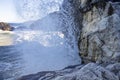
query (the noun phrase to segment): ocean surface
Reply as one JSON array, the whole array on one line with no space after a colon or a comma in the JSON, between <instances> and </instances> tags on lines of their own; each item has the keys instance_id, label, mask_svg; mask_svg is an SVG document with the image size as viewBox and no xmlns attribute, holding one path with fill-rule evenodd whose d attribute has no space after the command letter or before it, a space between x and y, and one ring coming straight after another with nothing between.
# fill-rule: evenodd
<instances>
[{"instance_id":1,"label":"ocean surface","mask_svg":"<svg viewBox=\"0 0 120 80\"><path fill-rule=\"evenodd\" d=\"M17 30L19 31L10 32L4 31L0 31L0 80L14 80L20 77L21 76L36 73L41 71L45 71L58 70L63 69L63 68L68 66L71 65L79 64L80 62L80 60L77 53L78 52L73 49L71 49L67 43L66 43L64 34L61 32L56 32L54 31L50 32L36 31L29 30L21 31Z\"/></svg>"}]
</instances>

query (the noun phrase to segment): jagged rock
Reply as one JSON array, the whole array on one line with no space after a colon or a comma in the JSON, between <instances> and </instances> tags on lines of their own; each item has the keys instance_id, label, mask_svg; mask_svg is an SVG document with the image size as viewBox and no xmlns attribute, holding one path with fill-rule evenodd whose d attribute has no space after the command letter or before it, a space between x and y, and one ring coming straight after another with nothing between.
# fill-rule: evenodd
<instances>
[{"instance_id":1,"label":"jagged rock","mask_svg":"<svg viewBox=\"0 0 120 80\"><path fill-rule=\"evenodd\" d=\"M80 54L84 63L94 62L101 63L107 65L107 64L112 63L119 62L120 60L119 61L120 55L119 57L120 47L120 15L118 11L120 11L120 5L117 3L106 2L102 2L100 3L96 3L94 6L93 4L91 10L87 11L83 13L83 23L82 21L83 26L81 34L79 49L80 47Z\"/></svg>"},{"instance_id":2,"label":"jagged rock","mask_svg":"<svg viewBox=\"0 0 120 80\"><path fill-rule=\"evenodd\" d=\"M86 65L82 68L80 70L77 75L79 75L76 80L119 80L117 76L116 76L112 73L104 68L93 63L90 63Z\"/></svg>"},{"instance_id":3,"label":"jagged rock","mask_svg":"<svg viewBox=\"0 0 120 80\"><path fill-rule=\"evenodd\" d=\"M106 67L108 70L112 72L119 77L120 80L120 63L114 63L116 64L111 64Z\"/></svg>"},{"instance_id":4,"label":"jagged rock","mask_svg":"<svg viewBox=\"0 0 120 80\"><path fill-rule=\"evenodd\" d=\"M99 3L99 8L100 6L100 5L104 8L106 4L106 2L120 2L120 0L81 0L80 8L81 12L84 12L82 13L92 10L92 9L95 5L97 7Z\"/></svg>"},{"instance_id":5,"label":"jagged rock","mask_svg":"<svg viewBox=\"0 0 120 80\"><path fill-rule=\"evenodd\" d=\"M15 29L8 24L3 22L0 22L0 30L7 31L13 31L11 30Z\"/></svg>"},{"instance_id":6,"label":"jagged rock","mask_svg":"<svg viewBox=\"0 0 120 80\"><path fill-rule=\"evenodd\" d=\"M98 65L93 63L90 63L84 66L82 65L78 65L71 68L68 68L58 71L42 72L36 74L25 76L17 80L119 80L117 76L108 70L107 70L104 68Z\"/></svg>"},{"instance_id":7,"label":"jagged rock","mask_svg":"<svg viewBox=\"0 0 120 80\"><path fill-rule=\"evenodd\" d=\"M80 9L81 12L84 13L88 11L92 10L92 9L95 5L97 7L99 3L99 6L105 6L106 3L104 3L108 0L81 0Z\"/></svg>"}]
</instances>

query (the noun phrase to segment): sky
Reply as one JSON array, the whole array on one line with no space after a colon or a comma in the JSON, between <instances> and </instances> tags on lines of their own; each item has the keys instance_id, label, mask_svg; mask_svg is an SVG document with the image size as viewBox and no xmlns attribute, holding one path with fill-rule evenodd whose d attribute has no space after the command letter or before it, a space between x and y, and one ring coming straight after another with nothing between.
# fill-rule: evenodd
<instances>
[{"instance_id":1,"label":"sky","mask_svg":"<svg viewBox=\"0 0 120 80\"><path fill-rule=\"evenodd\" d=\"M0 22L22 22L23 20L17 13L14 2L14 0L0 0Z\"/></svg>"}]
</instances>

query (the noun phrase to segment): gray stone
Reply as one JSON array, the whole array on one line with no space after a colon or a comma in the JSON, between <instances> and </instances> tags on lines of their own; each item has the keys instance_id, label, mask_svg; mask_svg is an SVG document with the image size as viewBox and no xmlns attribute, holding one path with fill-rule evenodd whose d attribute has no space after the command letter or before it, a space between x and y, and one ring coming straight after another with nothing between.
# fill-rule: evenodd
<instances>
[{"instance_id":1,"label":"gray stone","mask_svg":"<svg viewBox=\"0 0 120 80\"><path fill-rule=\"evenodd\" d=\"M41 72L36 74L25 76L17 80L119 80L117 76L108 70L98 65L93 63L90 63L84 66L83 67L79 65L77 66L75 66L71 68L67 68L59 71L49 72Z\"/></svg>"},{"instance_id":2,"label":"gray stone","mask_svg":"<svg viewBox=\"0 0 120 80\"><path fill-rule=\"evenodd\" d=\"M93 62L102 63L109 64L107 63L119 62L119 60L120 56L116 53L120 52L120 14L117 12L120 11L120 5L117 3L106 2L106 4L104 4L104 2L99 3L97 1L90 10L83 13L83 20L82 25L83 25L79 42L80 54L84 63ZM86 5L87 5L87 3L83 3Z\"/></svg>"},{"instance_id":3,"label":"gray stone","mask_svg":"<svg viewBox=\"0 0 120 80\"><path fill-rule=\"evenodd\" d=\"M104 68L93 63L90 63L86 65L82 68L80 70L77 75L80 75L76 77L78 78L75 80L119 80L117 76L116 76L112 73Z\"/></svg>"},{"instance_id":4,"label":"gray stone","mask_svg":"<svg viewBox=\"0 0 120 80\"><path fill-rule=\"evenodd\" d=\"M106 67L106 69L107 69L112 72L119 77L120 80L120 63L114 63L116 64L111 64Z\"/></svg>"}]
</instances>

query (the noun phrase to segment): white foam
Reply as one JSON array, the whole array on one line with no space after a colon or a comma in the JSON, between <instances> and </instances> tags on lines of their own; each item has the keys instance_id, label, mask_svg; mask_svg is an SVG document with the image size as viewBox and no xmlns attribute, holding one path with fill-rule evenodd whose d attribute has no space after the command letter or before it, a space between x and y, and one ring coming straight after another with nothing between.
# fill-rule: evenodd
<instances>
[{"instance_id":1,"label":"white foam","mask_svg":"<svg viewBox=\"0 0 120 80\"><path fill-rule=\"evenodd\" d=\"M10 69L12 66L12 64L5 62L0 62L0 72L4 72L5 71L10 70Z\"/></svg>"}]
</instances>

